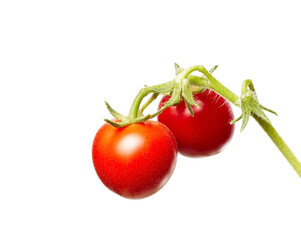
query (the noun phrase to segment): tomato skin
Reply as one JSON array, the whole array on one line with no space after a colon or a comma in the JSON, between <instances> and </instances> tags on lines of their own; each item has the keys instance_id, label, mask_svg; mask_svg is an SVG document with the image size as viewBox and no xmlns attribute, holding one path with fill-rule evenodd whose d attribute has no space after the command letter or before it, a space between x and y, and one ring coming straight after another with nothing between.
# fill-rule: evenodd
<instances>
[{"instance_id":1,"label":"tomato skin","mask_svg":"<svg viewBox=\"0 0 301 240\"><path fill-rule=\"evenodd\" d=\"M168 181L174 170L176 164L177 154L177 146L176 141L171 131L162 124L154 121L145 121L147 122L132 124L123 128L116 128L106 123L99 129L94 139L92 150L93 163L97 174L104 185L114 192L124 197L134 199L143 198L151 195L158 191Z\"/></svg>"},{"instance_id":2,"label":"tomato skin","mask_svg":"<svg viewBox=\"0 0 301 240\"><path fill-rule=\"evenodd\" d=\"M204 91L194 94L194 100L198 103L199 108L192 106L194 116L192 116L183 101L179 104L175 106L172 106L164 110L158 117L158 121L166 125L173 133L177 141L179 152L183 155L190 157L200 157L213 155L221 151L226 144L232 138L234 131L234 126L229 123L234 119L234 115L230 103L221 96L209 89L205 89ZM161 108L165 102L169 100L170 96L164 96L161 100L158 108Z\"/></svg>"}]
</instances>

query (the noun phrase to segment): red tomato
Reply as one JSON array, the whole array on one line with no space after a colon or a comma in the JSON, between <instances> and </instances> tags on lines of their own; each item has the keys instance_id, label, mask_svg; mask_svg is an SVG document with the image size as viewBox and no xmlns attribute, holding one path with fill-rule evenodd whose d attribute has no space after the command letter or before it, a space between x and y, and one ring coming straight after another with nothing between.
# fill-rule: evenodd
<instances>
[{"instance_id":1,"label":"red tomato","mask_svg":"<svg viewBox=\"0 0 301 240\"><path fill-rule=\"evenodd\" d=\"M106 123L100 128L96 135L93 143L92 154L94 166L97 173L103 184L116 193L127 198L141 198L149 196L158 191L169 179L176 165L177 151L177 146L176 141L171 131L162 124L154 121L147 121L143 123L132 124L123 128L116 128Z\"/></svg>"},{"instance_id":2,"label":"red tomato","mask_svg":"<svg viewBox=\"0 0 301 240\"><path fill-rule=\"evenodd\" d=\"M199 108L192 106L194 116L192 116L183 101L179 104L175 106L172 106L164 110L158 117L158 121L164 124L172 131L177 141L179 152L184 155L190 157L207 156L219 153L232 136L234 131L234 125L229 124L233 120L234 116L232 109L228 101L213 91L207 89L194 95L194 99L198 103ZM159 104L159 109L163 106L165 102L169 100L170 96L164 96Z\"/></svg>"}]
</instances>

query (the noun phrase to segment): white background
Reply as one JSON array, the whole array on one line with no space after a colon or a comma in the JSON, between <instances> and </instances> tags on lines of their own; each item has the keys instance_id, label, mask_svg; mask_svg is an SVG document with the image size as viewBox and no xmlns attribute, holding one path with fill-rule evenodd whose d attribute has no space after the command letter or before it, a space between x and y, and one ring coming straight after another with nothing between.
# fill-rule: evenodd
<instances>
[{"instance_id":1,"label":"white background","mask_svg":"<svg viewBox=\"0 0 301 240\"><path fill-rule=\"evenodd\" d=\"M277 111L279 117L268 115L276 128L297 156L301 157L300 138L301 131L300 122L301 44L300 27L301 19L299 1L216 1L155 1L78 1L74 0L26 1L3 0L0 4L0 178L0 238L5 240L16 239L144 239L245 239L280 239L299 240L301 225L301 180L256 122L252 119L242 134L238 133L241 123L237 123L235 136L224 152L216 156L200 159L190 159L180 156L174 173L167 185L156 194L143 200L130 200L120 197L105 188L95 174L91 157L91 147L94 136L104 118L111 118L103 103L105 99L119 111L126 114L135 96L144 84L153 85L171 80L174 76L174 61L184 67L201 64L209 69L214 65L220 65L213 76L239 95L242 81L248 78L252 78L262 104ZM240 113L239 109L234 108L236 118Z\"/></svg>"}]
</instances>

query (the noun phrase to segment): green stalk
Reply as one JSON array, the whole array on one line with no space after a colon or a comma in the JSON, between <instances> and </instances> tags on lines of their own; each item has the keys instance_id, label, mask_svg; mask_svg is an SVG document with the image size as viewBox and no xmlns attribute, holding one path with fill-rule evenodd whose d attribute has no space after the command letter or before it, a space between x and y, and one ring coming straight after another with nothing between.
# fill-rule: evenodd
<instances>
[{"instance_id":1,"label":"green stalk","mask_svg":"<svg viewBox=\"0 0 301 240\"><path fill-rule=\"evenodd\" d=\"M143 111L155 100L156 100L159 94L160 93L153 93L149 99L144 103L144 106L143 104L140 110L139 115L143 115Z\"/></svg>"},{"instance_id":2,"label":"green stalk","mask_svg":"<svg viewBox=\"0 0 301 240\"><path fill-rule=\"evenodd\" d=\"M271 139L284 156L300 177L301 177L301 164L288 146L272 125L272 124L266 122L266 121L259 117L255 115L252 115L259 124Z\"/></svg>"},{"instance_id":3,"label":"green stalk","mask_svg":"<svg viewBox=\"0 0 301 240\"><path fill-rule=\"evenodd\" d=\"M149 88L144 88L140 90L138 94L135 98L132 105L129 113L129 117L130 119L134 119L138 117L139 112L139 108L142 101L144 97L151 93L151 89Z\"/></svg>"},{"instance_id":4,"label":"green stalk","mask_svg":"<svg viewBox=\"0 0 301 240\"><path fill-rule=\"evenodd\" d=\"M172 90L173 86L173 81L170 81L165 83L149 87L142 88L139 92L137 96L135 98L132 104L129 114L129 118L134 120L135 119L137 118L140 112L140 110L139 109L142 101L148 94L153 93L164 93L169 92Z\"/></svg>"}]
</instances>

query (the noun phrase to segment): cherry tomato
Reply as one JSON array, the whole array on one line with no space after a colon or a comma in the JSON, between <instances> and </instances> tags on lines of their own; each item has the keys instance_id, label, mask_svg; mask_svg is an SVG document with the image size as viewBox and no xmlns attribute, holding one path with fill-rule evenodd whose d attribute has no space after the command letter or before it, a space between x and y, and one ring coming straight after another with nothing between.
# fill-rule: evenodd
<instances>
[{"instance_id":1,"label":"cherry tomato","mask_svg":"<svg viewBox=\"0 0 301 240\"><path fill-rule=\"evenodd\" d=\"M192 106L194 114L193 117L183 101L179 104L175 106L172 106L164 110L158 117L158 121L166 125L173 133L177 141L179 152L183 155L191 157L207 156L219 153L232 136L234 131L234 125L230 124L234 117L232 109L228 101L213 91L208 89L194 95L194 99L198 103L199 108ZM161 108L165 102L169 100L170 96L164 96L161 100L158 108Z\"/></svg>"},{"instance_id":2,"label":"cherry tomato","mask_svg":"<svg viewBox=\"0 0 301 240\"><path fill-rule=\"evenodd\" d=\"M116 128L106 123L98 130L93 143L92 152L93 162L96 172L104 185L114 192L126 198L143 198L151 195L159 190L169 179L172 174L176 164L177 152L177 146L175 138L169 129L159 122L151 121L133 124L123 128Z\"/></svg>"}]
</instances>

